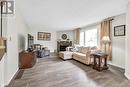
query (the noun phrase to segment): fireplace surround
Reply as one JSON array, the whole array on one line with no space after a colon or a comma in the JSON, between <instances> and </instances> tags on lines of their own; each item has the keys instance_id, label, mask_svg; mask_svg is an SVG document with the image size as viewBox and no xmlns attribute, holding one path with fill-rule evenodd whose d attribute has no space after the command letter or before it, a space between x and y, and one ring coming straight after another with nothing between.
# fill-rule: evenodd
<instances>
[{"instance_id":1,"label":"fireplace surround","mask_svg":"<svg viewBox=\"0 0 130 87\"><path fill-rule=\"evenodd\" d=\"M72 41L58 41L57 44L57 49L58 53L60 51L66 51L66 47L72 46Z\"/></svg>"}]
</instances>

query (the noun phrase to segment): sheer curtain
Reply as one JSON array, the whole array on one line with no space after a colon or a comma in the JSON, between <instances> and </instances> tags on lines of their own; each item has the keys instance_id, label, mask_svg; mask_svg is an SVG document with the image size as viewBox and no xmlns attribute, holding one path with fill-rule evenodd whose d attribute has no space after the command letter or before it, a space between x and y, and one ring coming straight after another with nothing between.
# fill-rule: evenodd
<instances>
[{"instance_id":1,"label":"sheer curtain","mask_svg":"<svg viewBox=\"0 0 130 87\"><path fill-rule=\"evenodd\" d=\"M80 34L80 45L83 46L85 45L85 38L84 35L85 37L85 32L83 31L81 31Z\"/></svg>"},{"instance_id":2,"label":"sheer curtain","mask_svg":"<svg viewBox=\"0 0 130 87\"><path fill-rule=\"evenodd\" d=\"M76 34L75 39L75 44L80 44L80 30L82 29L78 28L76 29L75 30L75 36Z\"/></svg>"},{"instance_id":3,"label":"sheer curtain","mask_svg":"<svg viewBox=\"0 0 130 87\"><path fill-rule=\"evenodd\" d=\"M95 28L86 29L81 31L80 34L80 45L83 46L98 46L99 44L98 45L99 38L98 40L99 36L99 35L98 31L99 33L98 27L93 27Z\"/></svg>"},{"instance_id":4,"label":"sheer curtain","mask_svg":"<svg viewBox=\"0 0 130 87\"><path fill-rule=\"evenodd\" d=\"M85 46L97 46L98 44L97 45L98 41L97 38L98 40L98 36L97 32L98 32L96 28L94 29L86 30L85 33Z\"/></svg>"}]
</instances>

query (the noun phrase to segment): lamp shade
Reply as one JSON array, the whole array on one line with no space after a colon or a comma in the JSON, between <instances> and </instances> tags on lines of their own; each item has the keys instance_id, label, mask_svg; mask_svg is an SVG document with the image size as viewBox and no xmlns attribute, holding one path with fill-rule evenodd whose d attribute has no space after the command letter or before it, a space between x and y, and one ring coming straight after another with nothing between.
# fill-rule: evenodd
<instances>
[{"instance_id":1,"label":"lamp shade","mask_svg":"<svg viewBox=\"0 0 130 87\"><path fill-rule=\"evenodd\" d=\"M111 42L110 38L108 37L110 36L104 36L102 39L103 44L104 43L108 43Z\"/></svg>"}]
</instances>

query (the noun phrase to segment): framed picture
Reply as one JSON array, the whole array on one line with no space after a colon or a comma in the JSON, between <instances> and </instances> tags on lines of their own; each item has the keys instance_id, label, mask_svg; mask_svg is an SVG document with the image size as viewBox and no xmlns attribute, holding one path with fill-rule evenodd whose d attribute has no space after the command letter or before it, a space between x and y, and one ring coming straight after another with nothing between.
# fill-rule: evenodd
<instances>
[{"instance_id":1,"label":"framed picture","mask_svg":"<svg viewBox=\"0 0 130 87\"><path fill-rule=\"evenodd\" d=\"M114 36L125 36L126 32L125 27L125 25L121 25L119 26L115 26L114 29Z\"/></svg>"},{"instance_id":2,"label":"framed picture","mask_svg":"<svg viewBox=\"0 0 130 87\"><path fill-rule=\"evenodd\" d=\"M45 32L38 32L38 40L49 41L51 40L51 33Z\"/></svg>"}]
</instances>

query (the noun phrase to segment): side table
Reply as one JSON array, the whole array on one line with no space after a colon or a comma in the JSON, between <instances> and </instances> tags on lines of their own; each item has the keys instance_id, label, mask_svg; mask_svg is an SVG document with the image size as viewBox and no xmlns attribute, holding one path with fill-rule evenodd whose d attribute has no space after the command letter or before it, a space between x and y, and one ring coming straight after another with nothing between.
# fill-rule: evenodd
<instances>
[{"instance_id":1,"label":"side table","mask_svg":"<svg viewBox=\"0 0 130 87\"><path fill-rule=\"evenodd\" d=\"M94 60L93 69L95 69L99 71L106 70L108 69L107 62L107 58L108 54L104 53L94 53L90 55L94 57L91 58L95 58L92 60ZM102 61L104 60L104 65Z\"/></svg>"}]
</instances>

